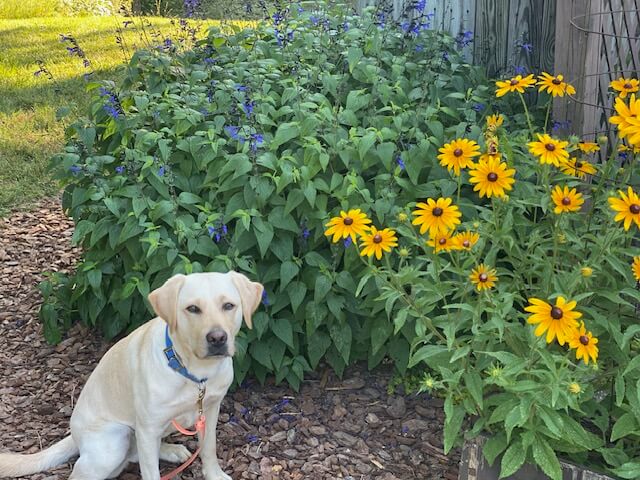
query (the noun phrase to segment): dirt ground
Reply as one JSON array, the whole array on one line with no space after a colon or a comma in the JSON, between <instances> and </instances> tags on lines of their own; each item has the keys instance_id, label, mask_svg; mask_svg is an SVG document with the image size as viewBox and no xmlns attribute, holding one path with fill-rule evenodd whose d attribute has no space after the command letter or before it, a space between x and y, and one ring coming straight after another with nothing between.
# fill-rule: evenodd
<instances>
[{"instance_id":1,"label":"dirt ground","mask_svg":"<svg viewBox=\"0 0 640 480\"><path fill-rule=\"evenodd\" d=\"M218 452L222 468L235 479L342 479L362 480L457 479L459 451L444 457L442 450L442 401L423 395L387 395L387 386L393 372L385 367L369 372L363 367L353 367L340 380L328 371L321 370L303 383L300 393L269 381L263 386L250 380L225 397L218 425ZM44 271L71 269L77 254L70 246L73 224L62 214L58 199L47 199L28 212L18 212L0 221L0 382L0 451L35 452L68 435L68 421L79 392L98 360L111 345L81 326L75 326L58 346L48 346L43 338L37 316L40 300L36 286ZM54 470L28 477L33 480L57 480L69 477L71 463ZM180 478L185 479L202 479L197 460ZM140 478L136 464L118 478L129 480ZM171 441L184 443L193 451L195 441L177 436ZM171 468L163 464L163 473Z\"/></svg>"}]
</instances>

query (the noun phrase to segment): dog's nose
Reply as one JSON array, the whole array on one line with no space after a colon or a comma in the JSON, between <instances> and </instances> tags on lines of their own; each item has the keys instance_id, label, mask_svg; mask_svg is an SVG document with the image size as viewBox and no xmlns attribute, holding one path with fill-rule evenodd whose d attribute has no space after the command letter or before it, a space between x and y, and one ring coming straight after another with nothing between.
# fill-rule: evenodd
<instances>
[{"instance_id":1,"label":"dog's nose","mask_svg":"<svg viewBox=\"0 0 640 480\"><path fill-rule=\"evenodd\" d=\"M213 346L220 346L225 344L227 340L227 336L226 332L220 329L215 329L206 334L206 339L209 344Z\"/></svg>"}]
</instances>

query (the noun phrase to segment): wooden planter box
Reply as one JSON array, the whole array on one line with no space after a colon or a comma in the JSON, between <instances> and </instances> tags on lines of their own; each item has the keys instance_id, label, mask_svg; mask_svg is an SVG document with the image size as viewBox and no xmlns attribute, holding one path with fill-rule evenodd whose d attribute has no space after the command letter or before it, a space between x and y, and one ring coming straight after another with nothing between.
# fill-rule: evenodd
<instances>
[{"instance_id":1,"label":"wooden planter box","mask_svg":"<svg viewBox=\"0 0 640 480\"><path fill-rule=\"evenodd\" d=\"M459 470L459 480L498 480L501 460L501 455L495 460L493 466L489 466L482 453L482 446L485 440L482 436L471 441L465 442L462 453ZM563 472L563 480L616 480L611 477L585 469L579 466L560 461ZM533 465L526 464L514 474L504 479L506 480L547 480L550 478Z\"/></svg>"}]
</instances>

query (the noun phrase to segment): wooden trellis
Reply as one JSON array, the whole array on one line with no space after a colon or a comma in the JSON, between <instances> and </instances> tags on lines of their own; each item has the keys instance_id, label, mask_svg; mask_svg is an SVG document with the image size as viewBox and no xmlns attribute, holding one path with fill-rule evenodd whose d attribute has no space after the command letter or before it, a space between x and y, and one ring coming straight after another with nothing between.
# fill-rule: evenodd
<instances>
[{"instance_id":1,"label":"wooden trellis","mask_svg":"<svg viewBox=\"0 0 640 480\"><path fill-rule=\"evenodd\" d=\"M611 92L609 85L611 81L623 76L638 78L640 71L640 0L572 0L558 2L556 37L556 44L566 46L556 50L556 70L566 72L568 78L576 87L578 92L573 103L558 102L555 109L555 115L565 117L571 121L570 131L591 140L602 134L610 135L612 130L606 119L611 115L615 96Z\"/></svg>"}]
</instances>

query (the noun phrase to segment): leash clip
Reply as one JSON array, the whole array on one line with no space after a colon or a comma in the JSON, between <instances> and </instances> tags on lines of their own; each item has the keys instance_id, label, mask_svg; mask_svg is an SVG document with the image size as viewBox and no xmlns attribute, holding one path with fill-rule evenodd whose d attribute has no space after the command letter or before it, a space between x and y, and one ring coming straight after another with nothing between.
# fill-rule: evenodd
<instances>
[{"instance_id":1,"label":"leash clip","mask_svg":"<svg viewBox=\"0 0 640 480\"><path fill-rule=\"evenodd\" d=\"M199 416L202 416L203 412L203 404L204 398L206 394L206 383L203 381L198 384L198 393L197 404L198 412Z\"/></svg>"}]
</instances>

